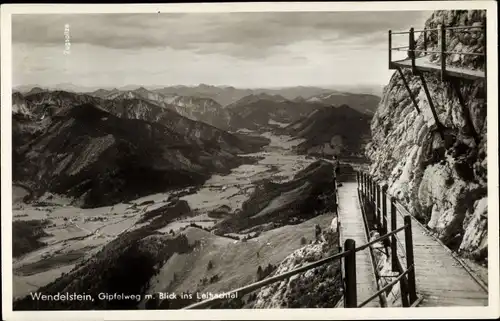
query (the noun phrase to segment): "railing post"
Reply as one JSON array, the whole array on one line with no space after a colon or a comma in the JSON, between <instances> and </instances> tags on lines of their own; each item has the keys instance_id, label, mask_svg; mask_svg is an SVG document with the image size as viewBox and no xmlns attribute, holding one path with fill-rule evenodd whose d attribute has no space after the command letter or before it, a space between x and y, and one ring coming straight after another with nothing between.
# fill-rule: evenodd
<instances>
[{"instance_id":1,"label":"railing post","mask_svg":"<svg viewBox=\"0 0 500 321\"><path fill-rule=\"evenodd\" d=\"M369 177L367 173L365 175L365 189L366 193L365 197L366 201L369 201L369 190L370 192L369 185Z\"/></svg>"},{"instance_id":2,"label":"railing post","mask_svg":"<svg viewBox=\"0 0 500 321\"><path fill-rule=\"evenodd\" d=\"M382 220L381 201L380 190L380 186L377 182L376 184L376 208L378 227L379 234L380 236L384 235L382 225Z\"/></svg>"},{"instance_id":3,"label":"railing post","mask_svg":"<svg viewBox=\"0 0 500 321\"><path fill-rule=\"evenodd\" d=\"M371 197L370 191L371 193L370 184L370 178L368 172L367 175L367 181L366 179L367 185L367 200L369 204Z\"/></svg>"},{"instance_id":4,"label":"railing post","mask_svg":"<svg viewBox=\"0 0 500 321\"><path fill-rule=\"evenodd\" d=\"M365 199L367 198L368 194L368 189L369 191L368 184L368 174L365 173Z\"/></svg>"},{"instance_id":5,"label":"railing post","mask_svg":"<svg viewBox=\"0 0 500 321\"><path fill-rule=\"evenodd\" d=\"M392 234L390 243L391 249L391 261L392 269L393 273L398 271L397 260L397 249L396 236ZM396 218L397 220L396 214L397 216L396 210L395 201L394 197L391 197L390 201L391 205L390 212L391 210L391 232L395 230L396 230Z\"/></svg>"},{"instance_id":6,"label":"railing post","mask_svg":"<svg viewBox=\"0 0 500 321\"><path fill-rule=\"evenodd\" d=\"M357 291L356 282L356 262L355 241L352 239L347 239L344 244L344 250L349 252L345 258L345 262L344 266L345 270L345 287L344 302L345 308L357 308Z\"/></svg>"},{"instance_id":7,"label":"railing post","mask_svg":"<svg viewBox=\"0 0 500 321\"><path fill-rule=\"evenodd\" d=\"M362 196L363 194L363 174L360 170L359 175L359 186L361 194Z\"/></svg>"},{"instance_id":8,"label":"railing post","mask_svg":"<svg viewBox=\"0 0 500 321\"><path fill-rule=\"evenodd\" d=\"M423 43L424 51L427 51L427 32L425 28L424 27L423 36ZM423 54L427 54L426 52Z\"/></svg>"},{"instance_id":9,"label":"railing post","mask_svg":"<svg viewBox=\"0 0 500 321\"><path fill-rule=\"evenodd\" d=\"M382 188L382 195L381 193L382 201L382 227L383 233L384 235L388 233L387 224L387 189L388 189L387 185L384 185ZM389 242L389 239L387 239L383 241L385 245L388 246Z\"/></svg>"},{"instance_id":10,"label":"railing post","mask_svg":"<svg viewBox=\"0 0 500 321\"><path fill-rule=\"evenodd\" d=\"M389 63L388 66L390 71L392 68L392 32L390 29L388 32L388 47L389 45L388 51L388 55Z\"/></svg>"},{"instance_id":11,"label":"railing post","mask_svg":"<svg viewBox=\"0 0 500 321\"><path fill-rule=\"evenodd\" d=\"M359 190L361 190L360 181L360 175L359 171L356 171L356 178L358 189Z\"/></svg>"},{"instance_id":12,"label":"railing post","mask_svg":"<svg viewBox=\"0 0 500 321\"><path fill-rule=\"evenodd\" d=\"M417 71L415 63L415 56L416 58L415 51L415 46L414 33L414 29L412 26L409 31L409 48L411 63L412 68L412 72L414 75L418 72Z\"/></svg>"},{"instance_id":13,"label":"railing post","mask_svg":"<svg viewBox=\"0 0 500 321\"><path fill-rule=\"evenodd\" d=\"M367 177L368 193L368 203L371 204L371 179L369 175L367 173Z\"/></svg>"},{"instance_id":14,"label":"railing post","mask_svg":"<svg viewBox=\"0 0 500 321\"><path fill-rule=\"evenodd\" d=\"M366 175L366 199L368 202L369 204L370 200L370 177L367 172Z\"/></svg>"},{"instance_id":15,"label":"railing post","mask_svg":"<svg viewBox=\"0 0 500 321\"><path fill-rule=\"evenodd\" d=\"M365 193L365 181L364 176L365 176L363 172L361 172L361 180L362 194L364 199Z\"/></svg>"},{"instance_id":16,"label":"railing post","mask_svg":"<svg viewBox=\"0 0 500 321\"><path fill-rule=\"evenodd\" d=\"M407 273L408 285L408 290L410 302L410 305L417 300L416 287L416 282L414 261L413 244L412 232L411 219L411 215L406 215L404 218L404 222L406 227L405 230L406 255L407 264L407 269L411 267L411 270Z\"/></svg>"},{"instance_id":17,"label":"railing post","mask_svg":"<svg viewBox=\"0 0 500 321\"><path fill-rule=\"evenodd\" d=\"M441 61L441 80L444 81L446 77L446 31L444 23L440 25L440 41Z\"/></svg>"},{"instance_id":18,"label":"railing post","mask_svg":"<svg viewBox=\"0 0 500 321\"><path fill-rule=\"evenodd\" d=\"M368 178L369 188L369 200L370 206L372 205L373 197L373 182L371 176L367 176L370 178Z\"/></svg>"},{"instance_id":19,"label":"railing post","mask_svg":"<svg viewBox=\"0 0 500 321\"><path fill-rule=\"evenodd\" d=\"M372 196L372 206L374 207L376 206L375 202L376 200L375 181L372 176L371 178L371 182Z\"/></svg>"},{"instance_id":20,"label":"railing post","mask_svg":"<svg viewBox=\"0 0 500 321\"><path fill-rule=\"evenodd\" d=\"M335 208L336 210L337 206L337 196L336 198L337 190L337 186L336 177L333 177L333 200Z\"/></svg>"}]
</instances>

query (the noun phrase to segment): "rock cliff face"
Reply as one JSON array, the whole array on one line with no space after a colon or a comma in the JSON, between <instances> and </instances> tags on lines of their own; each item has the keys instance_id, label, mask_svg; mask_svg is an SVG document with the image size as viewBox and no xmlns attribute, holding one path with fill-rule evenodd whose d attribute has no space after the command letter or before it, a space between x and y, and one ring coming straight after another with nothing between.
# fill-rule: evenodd
<instances>
[{"instance_id":1,"label":"rock cliff face","mask_svg":"<svg viewBox=\"0 0 500 321\"><path fill-rule=\"evenodd\" d=\"M419 77L412 75L410 70L405 70L404 74L414 95L421 113L417 112L399 74L395 72L385 89L380 105L372 120L371 127L373 139L365 151L372 162L370 173L390 186L388 191L400 200L446 244L463 255L482 261L487 260L487 157L486 95L485 82L459 80L459 87L465 100L466 109L462 109L456 94L449 81L442 82L438 74L424 73L440 122L444 125L443 138L439 133ZM485 25L485 11L435 11L426 23L425 28L435 28L443 22L448 26L458 26ZM484 52L485 41L483 32L461 33L448 32L447 51ZM473 69L484 69L484 58L479 56L449 55L447 64ZM428 50L437 50L438 40L435 35L429 37ZM439 57L430 56L430 61L439 63ZM419 37L417 47L423 47L423 38Z\"/></svg>"}]
</instances>

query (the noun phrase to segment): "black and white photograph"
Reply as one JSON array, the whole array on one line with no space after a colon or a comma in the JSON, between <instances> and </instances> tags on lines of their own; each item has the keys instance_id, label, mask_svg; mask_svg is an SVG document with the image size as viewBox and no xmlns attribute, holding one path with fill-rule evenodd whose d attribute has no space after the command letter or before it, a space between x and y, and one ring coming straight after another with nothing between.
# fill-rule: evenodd
<instances>
[{"instance_id":1,"label":"black and white photograph","mask_svg":"<svg viewBox=\"0 0 500 321\"><path fill-rule=\"evenodd\" d=\"M498 136L496 2L490 1L437 2L347 3L265 3L110 5L2 5L2 267L3 311L8 321L28 312L51 313L64 310L69 319L90 318L86 311L97 310L104 319L139 317L182 320L187 315L220 320L265 316L255 311L267 311L269 317L352 318L363 312L365 318L418 315L421 311L458 316L498 316Z\"/></svg>"}]
</instances>

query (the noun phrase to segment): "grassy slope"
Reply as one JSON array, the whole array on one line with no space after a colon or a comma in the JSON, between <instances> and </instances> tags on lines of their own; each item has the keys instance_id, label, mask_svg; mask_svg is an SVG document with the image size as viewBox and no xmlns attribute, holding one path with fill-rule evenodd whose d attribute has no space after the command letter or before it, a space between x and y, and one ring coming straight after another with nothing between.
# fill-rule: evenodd
<instances>
[{"instance_id":1,"label":"grassy slope","mask_svg":"<svg viewBox=\"0 0 500 321\"><path fill-rule=\"evenodd\" d=\"M191 253L182 255L176 254L162 267L158 275L152 278L150 288L148 292L167 291L178 293L185 291L194 291L200 283L200 279L218 274L222 278L218 282L202 287L201 284L198 290L210 292L218 292L230 290L256 281L256 273L259 265L265 267L270 263L275 265L279 263L289 254L302 247L300 240L304 235L309 241L314 239L314 227L317 223L323 228L330 226L333 214L324 214L300 224L291 226L286 226L265 232L258 237L245 242L236 242L231 239L217 236L196 228L189 228L186 232L190 243L200 239L204 245L200 249ZM168 284L172 281L173 273L177 273L178 281L169 288ZM207 266L210 259L213 263L213 268L207 272ZM236 267L235 262L241 263Z\"/></svg>"}]
</instances>

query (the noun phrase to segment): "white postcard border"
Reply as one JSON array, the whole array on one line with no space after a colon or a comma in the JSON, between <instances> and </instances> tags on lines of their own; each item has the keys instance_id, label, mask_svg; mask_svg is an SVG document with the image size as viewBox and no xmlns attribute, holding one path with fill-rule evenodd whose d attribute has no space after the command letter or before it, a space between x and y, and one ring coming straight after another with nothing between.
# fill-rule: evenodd
<instances>
[{"instance_id":1,"label":"white postcard border","mask_svg":"<svg viewBox=\"0 0 500 321\"><path fill-rule=\"evenodd\" d=\"M495 1L453 1L371 2L341 2L321 3L309 2L277 3L214 3L192 4L74 4L9 4L1 6L1 155L2 218L2 312L4 320L147 320L204 320L208 319L229 320L284 319L288 320L309 319L392 319L454 318L458 319L473 318L498 318L500 314L499 279L499 229L498 204L499 196L498 173L498 116L497 15L497 6ZM489 307L394 308L324 309L189 310L138 310L116 311L59 311L55 312L37 311L24 312L12 310L12 215L12 188L11 111L12 89L11 14L122 13L193 12L250 12L273 11L376 11L429 10L452 10L455 9L487 9L488 98L488 198L489 216L488 221Z\"/></svg>"}]
</instances>

